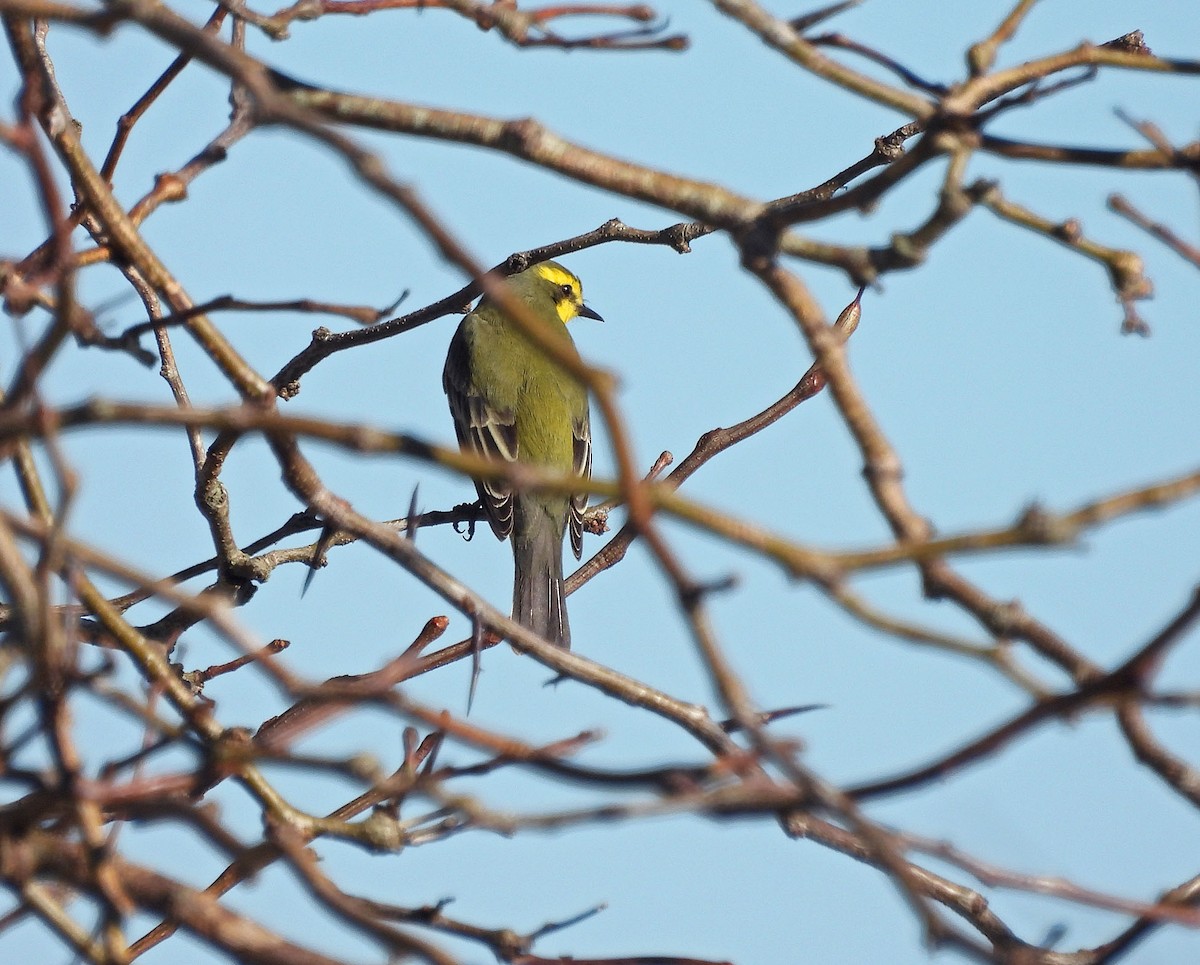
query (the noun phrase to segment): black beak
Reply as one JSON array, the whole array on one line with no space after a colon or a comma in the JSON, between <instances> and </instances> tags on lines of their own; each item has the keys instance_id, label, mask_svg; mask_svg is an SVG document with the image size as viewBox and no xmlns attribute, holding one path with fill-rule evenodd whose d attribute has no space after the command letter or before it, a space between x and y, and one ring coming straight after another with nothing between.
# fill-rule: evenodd
<instances>
[{"instance_id":1,"label":"black beak","mask_svg":"<svg viewBox=\"0 0 1200 965\"><path fill-rule=\"evenodd\" d=\"M578 310L579 316L588 318L603 322L604 320L600 314L585 304L581 304Z\"/></svg>"}]
</instances>

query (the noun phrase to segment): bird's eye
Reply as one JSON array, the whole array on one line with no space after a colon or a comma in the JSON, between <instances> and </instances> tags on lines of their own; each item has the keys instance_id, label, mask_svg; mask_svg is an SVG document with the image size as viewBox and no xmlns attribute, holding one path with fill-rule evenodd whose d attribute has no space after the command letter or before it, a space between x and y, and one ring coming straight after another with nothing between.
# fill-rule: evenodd
<instances>
[{"instance_id":1,"label":"bird's eye","mask_svg":"<svg viewBox=\"0 0 1200 965\"><path fill-rule=\"evenodd\" d=\"M571 284L563 284L559 287L561 291L564 296L573 296L573 291Z\"/></svg>"}]
</instances>

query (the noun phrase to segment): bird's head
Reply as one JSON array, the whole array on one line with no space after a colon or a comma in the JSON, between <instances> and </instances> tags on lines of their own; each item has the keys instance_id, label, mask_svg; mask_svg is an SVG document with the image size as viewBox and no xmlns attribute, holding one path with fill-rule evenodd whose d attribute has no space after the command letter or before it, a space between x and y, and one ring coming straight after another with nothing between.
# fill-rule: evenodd
<instances>
[{"instance_id":1,"label":"bird's head","mask_svg":"<svg viewBox=\"0 0 1200 965\"><path fill-rule=\"evenodd\" d=\"M531 293L539 300L548 297L554 306L559 318L564 324L579 316L604 321L599 314L584 303L581 284L577 276L556 262L546 261L535 265L513 279L527 281L532 289Z\"/></svg>"}]
</instances>

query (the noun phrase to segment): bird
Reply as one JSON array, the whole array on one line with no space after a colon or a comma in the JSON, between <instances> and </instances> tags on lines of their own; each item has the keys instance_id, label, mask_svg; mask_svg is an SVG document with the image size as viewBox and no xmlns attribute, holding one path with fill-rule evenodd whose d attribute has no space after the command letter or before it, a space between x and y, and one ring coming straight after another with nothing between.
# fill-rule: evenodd
<instances>
[{"instance_id":1,"label":"bird","mask_svg":"<svg viewBox=\"0 0 1200 965\"><path fill-rule=\"evenodd\" d=\"M588 392L578 380L536 346L495 302L485 296L460 324L451 340L443 372L443 383L459 444L464 451L493 459L521 462L589 479L592 455ZM497 539L511 539L514 560L513 619L552 643L569 650L572 637L564 598L562 546L568 530L574 556L580 559L586 493L568 494L516 490L505 480L476 480L475 486L487 520ZM603 321L600 315L584 303L579 277L555 261L542 261L505 279L510 292L530 309L529 315L574 358L579 356L566 324L578 316Z\"/></svg>"}]
</instances>

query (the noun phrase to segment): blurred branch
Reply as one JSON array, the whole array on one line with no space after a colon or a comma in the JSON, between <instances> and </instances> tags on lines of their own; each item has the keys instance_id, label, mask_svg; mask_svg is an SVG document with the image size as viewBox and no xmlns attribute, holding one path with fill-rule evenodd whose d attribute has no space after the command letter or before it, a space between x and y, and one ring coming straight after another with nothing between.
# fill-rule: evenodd
<instances>
[{"instance_id":1,"label":"blurred branch","mask_svg":"<svg viewBox=\"0 0 1200 965\"><path fill-rule=\"evenodd\" d=\"M1200 492L1200 471L1121 492L1056 516L1036 506L1026 508L1012 525L942 537L934 536L888 484L879 486L879 499L892 502L900 513L920 522L922 534L870 550L824 551L785 538L764 527L709 508L674 492L679 482L712 455L777 419L824 384L826 360L822 360L820 374L809 375L786 397L770 409L731 430L732 434L705 437L700 444L715 450L683 461L662 483L637 481L635 485L649 505L770 557L794 577L832 581L849 572L875 569L909 561L925 563L950 555L1018 547L1071 544L1084 531L1123 516L1180 502ZM88 425L195 426L240 434L256 430L277 441L281 434L319 439L354 452L405 455L477 478L504 480L516 487L569 494L582 486L571 474L552 473L531 465L494 461L424 442L411 436L353 424L345 425L253 407L176 409L95 399L74 407L39 413L0 413L0 443ZM591 478L581 488L594 495L625 497L630 489L622 482ZM269 563L247 560L247 572L256 579L265 577ZM343 504L331 512L317 510L329 521L351 509ZM396 530L371 521L372 530L397 537ZM341 527L354 536L357 527ZM329 504L329 496L321 495L319 502ZM891 458L881 449L881 462Z\"/></svg>"},{"instance_id":2,"label":"blurred branch","mask_svg":"<svg viewBox=\"0 0 1200 965\"><path fill-rule=\"evenodd\" d=\"M833 61L821 54L814 43L803 38L789 22L774 17L752 0L713 0L713 5L723 14L742 23L765 43L783 54L799 66L827 81L882 105L887 106L906 114L918 121L928 120L935 111L934 105L926 99L908 92L883 84Z\"/></svg>"},{"instance_id":3,"label":"blurred branch","mask_svg":"<svg viewBox=\"0 0 1200 965\"><path fill-rule=\"evenodd\" d=\"M1148 336L1149 329L1136 312L1134 302L1149 298L1153 293L1153 286L1145 276L1143 260L1134 252L1112 248L1093 242L1084 236L1080 222L1073 218L1057 224L1004 198L994 186L980 196L980 203L1002 219L1028 229L1066 246L1103 265L1107 272L1114 292L1125 311L1122 332Z\"/></svg>"},{"instance_id":4,"label":"blurred branch","mask_svg":"<svg viewBox=\"0 0 1200 965\"><path fill-rule=\"evenodd\" d=\"M1124 899L1086 888L1062 877L1016 873L971 856L949 843L906 832L900 836L913 849L948 862L967 871L982 884L1053 896L1067 901L1159 921L1183 924L1192 927L1200 927L1200 910L1164 902L1150 903Z\"/></svg>"},{"instance_id":5,"label":"blurred branch","mask_svg":"<svg viewBox=\"0 0 1200 965\"><path fill-rule=\"evenodd\" d=\"M1057 73L1079 67L1109 67L1148 72L1188 75L1200 74L1200 61L1157 58L1146 47L1082 44L1072 50L1027 62L1016 67L977 76L962 85L942 103L942 109L948 113L966 114L1004 94Z\"/></svg>"},{"instance_id":6,"label":"blurred branch","mask_svg":"<svg viewBox=\"0 0 1200 965\"><path fill-rule=\"evenodd\" d=\"M117 132L100 169L100 177L111 183L117 165L132 130L141 118L192 60L191 55L185 52L180 54L130 109L117 120ZM217 5L203 29L215 34L223 24L228 11L223 7Z\"/></svg>"},{"instance_id":7,"label":"blurred branch","mask_svg":"<svg viewBox=\"0 0 1200 965\"><path fill-rule=\"evenodd\" d=\"M947 92L947 87L943 84L928 81L883 52L876 50L838 32L807 37L808 42L818 47L830 47L855 53L887 69L909 86L933 96L941 96Z\"/></svg>"},{"instance_id":8,"label":"blurred branch","mask_svg":"<svg viewBox=\"0 0 1200 965\"><path fill-rule=\"evenodd\" d=\"M1160 749L1139 724L1140 718L1136 703L1146 691L1148 666L1157 664L1166 648L1176 644L1200 617L1200 592L1198 588L1178 615L1157 635L1114 670L1071 692L1043 698L1003 724L932 764L906 774L852 788L849 793L860 799L895 793L943 778L964 766L981 762L1035 726L1049 719L1067 719L1085 710L1110 710L1115 703L1126 736L1136 753L1183 795L1200 805L1200 774Z\"/></svg>"},{"instance_id":9,"label":"blurred branch","mask_svg":"<svg viewBox=\"0 0 1200 965\"><path fill-rule=\"evenodd\" d=\"M984 133L979 140L980 150L1015 160L1030 160L1079 166L1089 165L1124 170L1173 170L1200 171L1200 140L1170 153L1158 150L1108 149L1062 145L1051 145L1022 142Z\"/></svg>"},{"instance_id":10,"label":"blurred branch","mask_svg":"<svg viewBox=\"0 0 1200 965\"><path fill-rule=\"evenodd\" d=\"M330 14L366 15L392 9L448 9L472 21L484 32L493 30L518 47L547 46L569 49L580 48L631 51L658 49L680 51L687 49L688 41L684 35L663 36L665 23L658 23L658 14L650 6L639 4L576 3L521 10L515 1L501 4L482 0L302 0L269 16L255 14L240 1L229 0L227 6L275 40L287 39L291 23L298 21L311 21ZM634 26L625 30L566 39L548 28L551 22L575 17L606 17L633 22Z\"/></svg>"},{"instance_id":11,"label":"blurred branch","mask_svg":"<svg viewBox=\"0 0 1200 965\"><path fill-rule=\"evenodd\" d=\"M1108 197L1108 208L1113 211L1161 242L1195 267L1200 268L1200 247L1193 245L1181 238L1165 225L1153 221L1143 214L1121 195L1113 194Z\"/></svg>"},{"instance_id":12,"label":"blurred branch","mask_svg":"<svg viewBox=\"0 0 1200 965\"><path fill-rule=\"evenodd\" d=\"M967 54L968 65L973 77L977 77L989 71L993 65L998 51L1002 45L1012 39L1021 23L1032 9L1037 0L1018 0L1013 9L990 36L970 47Z\"/></svg>"},{"instance_id":13,"label":"blurred branch","mask_svg":"<svg viewBox=\"0 0 1200 965\"><path fill-rule=\"evenodd\" d=\"M111 860L124 887L138 907L152 914L169 915L183 928L206 944L252 965L342 965L342 960L331 958L292 943L248 917L229 910L212 898L180 882L114 855ZM0 837L0 875L10 882L14 875L33 874L52 877L86 893L95 893L96 884L88 873L85 849L56 835L35 831L23 837Z\"/></svg>"}]
</instances>

